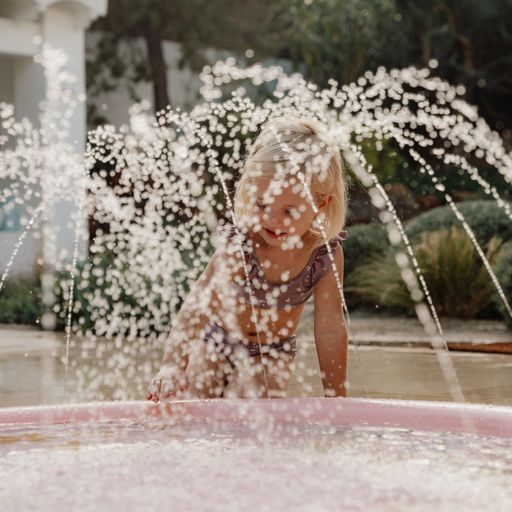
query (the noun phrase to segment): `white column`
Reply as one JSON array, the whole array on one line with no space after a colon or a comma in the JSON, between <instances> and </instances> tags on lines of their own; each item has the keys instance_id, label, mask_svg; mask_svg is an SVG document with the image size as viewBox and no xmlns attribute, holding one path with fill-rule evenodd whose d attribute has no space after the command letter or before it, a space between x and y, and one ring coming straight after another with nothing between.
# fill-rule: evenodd
<instances>
[{"instance_id":1,"label":"white column","mask_svg":"<svg viewBox=\"0 0 512 512\"><path fill-rule=\"evenodd\" d=\"M69 86L73 92L72 97L76 102L69 126L68 140L77 154L82 156L85 149L86 127L84 35L82 24L76 17L78 13L73 9L61 4L48 6L42 17L42 37L44 42L54 48L61 49L67 54L68 59L65 67L76 79L75 83ZM83 182L80 176L76 174L76 170L57 163L49 172L58 173L58 177L72 173L69 178L75 186L67 197L57 197L53 203L53 211L48 213L51 218L49 228L55 233L56 255L59 259L63 256L68 260L72 259L76 233L76 216L84 195ZM80 243L80 259L86 257L87 215L82 215L79 228L81 232ZM61 116L65 114L67 108L62 106ZM57 108L55 103L49 102L50 108ZM51 252L46 256L53 257Z\"/></svg>"},{"instance_id":2,"label":"white column","mask_svg":"<svg viewBox=\"0 0 512 512\"><path fill-rule=\"evenodd\" d=\"M33 36L38 35L42 42L63 50L69 57L65 68L77 79L72 86L74 99L81 99L76 104L73 114L69 121L69 132L67 138L76 154L83 155L86 135L85 74L85 59L84 32L93 19L106 13L107 0L21 0L0 6L0 21L5 29L0 35L0 52L14 57L12 87L16 118L28 117L34 125L39 126L40 104L47 99L48 86L41 66L33 61L31 53ZM83 194L78 186L74 192L58 198L49 213L51 218L49 227L56 235L56 249L58 254L64 251L68 260L72 258L74 246L75 232L74 217ZM84 242L87 237L87 217L84 211L80 223L81 236L80 257L85 258L88 245ZM56 176L65 175L68 170L56 162L48 171ZM25 253L29 251L33 258L37 250L27 239L21 252ZM25 260L21 268L15 263L13 269L16 273L26 273L30 271ZM12 237L17 233L9 233Z\"/></svg>"},{"instance_id":3,"label":"white column","mask_svg":"<svg viewBox=\"0 0 512 512\"><path fill-rule=\"evenodd\" d=\"M86 126L85 83L85 53L83 20L77 18L81 11L77 11L59 3L51 6L43 13L42 22L42 34L44 43L50 44L52 47L62 49L68 56L68 61L65 68L77 79L73 88L74 96L81 99L76 108L71 122L70 139L76 151L83 153L85 148Z\"/></svg>"}]
</instances>

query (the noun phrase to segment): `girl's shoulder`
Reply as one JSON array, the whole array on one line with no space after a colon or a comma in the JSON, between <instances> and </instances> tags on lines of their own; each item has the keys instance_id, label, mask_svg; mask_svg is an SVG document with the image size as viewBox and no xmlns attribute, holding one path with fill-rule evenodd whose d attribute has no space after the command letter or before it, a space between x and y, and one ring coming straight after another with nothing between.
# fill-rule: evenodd
<instances>
[{"instance_id":1,"label":"girl's shoulder","mask_svg":"<svg viewBox=\"0 0 512 512\"><path fill-rule=\"evenodd\" d=\"M349 234L345 231L340 231L336 236L316 249L316 253L311 268L311 284L314 286L324 276L328 273L332 266L332 263L339 244L340 247L347 238Z\"/></svg>"},{"instance_id":2,"label":"girl's shoulder","mask_svg":"<svg viewBox=\"0 0 512 512\"><path fill-rule=\"evenodd\" d=\"M239 248L241 243L244 248L248 247L247 237L239 226L231 223L225 223L217 225L217 233L221 239L225 242L232 241L230 242L235 242Z\"/></svg>"},{"instance_id":3,"label":"girl's shoulder","mask_svg":"<svg viewBox=\"0 0 512 512\"><path fill-rule=\"evenodd\" d=\"M325 255L329 253L329 248L331 251L335 251L338 245L342 246L342 244L348 237L348 231L342 230L334 237L327 242L318 247L317 251L317 256L321 256Z\"/></svg>"},{"instance_id":4,"label":"girl's shoulder","mask_svg":"<svg viewBox=\"0 0 512 512\"><path fill-rule=\"evenodd\" d=\"M219 257L224 259L223 264L228 265L233 273L241 272L243 266L242 263L245 259L246 263L252 254L251 244L246 236L240 227L234 224L226 223L218 225L216 229L219 239L217 246L219 253ZM242 247L243 251L239 251Z\"/></svg>"}]
</instances>

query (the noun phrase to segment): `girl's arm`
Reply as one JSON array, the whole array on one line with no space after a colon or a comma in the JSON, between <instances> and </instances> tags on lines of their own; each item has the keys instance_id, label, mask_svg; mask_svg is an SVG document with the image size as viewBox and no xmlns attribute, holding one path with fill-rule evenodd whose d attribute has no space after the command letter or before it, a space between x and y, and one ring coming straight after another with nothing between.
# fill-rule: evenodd
<instances>
[{"instance_id":1,"label":"girl's arm","mask_svg":"<svg viewBox=\"0 0 512 512\"><path fill-rule=\"evenodd\" d=\"M185 371L187 367L190 344L197 343L200 333L209 318L208 314L211 304L213 277L216 269L219 256L217 251L212 258L199 278L193 285L173 322L172 327L166 342L160 370L153 378L149 386L146 398L155 402L173 397L180 397L187 392L189 385Z\"/></svg>"},{"instance_id":2,"label":"girl's arm","mask_svg":"<svg viewBox=\"0 0 512 512\"><path fill-rule=\"evenodd\" d=\"M337 285L334 271L332 268L316 285L314 289L315 304L314 325L315 341L324 390L325 397L339 396L346 397L347 364L348 356L348 337L342 307L342 300ZM334 255L334 261L340 281L343 282L343 253L340 245Z\"/></svg>"},{"instance_id":3,"label":"girl's arm","mask_svg":"<svg viewBox=\"0 0 512 512\"><path fill-rule=\"evenodd\" d=\"M185 371L188 363L188 345L195 340L211 316L211 312L208 311L211 305L211 299L212 293L211 284L219 256L220 251L218 249L214 254L203 272L196 282L192 285L191 289L180 309L172 324L172 328L166 342L162 362L162 366L167 365L176 367Z\"/></svg>"}]
</instances>

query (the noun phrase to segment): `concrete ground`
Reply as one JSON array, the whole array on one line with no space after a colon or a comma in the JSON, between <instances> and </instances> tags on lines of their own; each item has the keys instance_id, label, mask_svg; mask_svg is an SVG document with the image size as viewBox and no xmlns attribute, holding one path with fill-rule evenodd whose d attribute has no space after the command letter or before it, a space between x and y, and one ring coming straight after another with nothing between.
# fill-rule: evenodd
<instances>
[{"instance_id":1,"label":"concrete ground","mask_svg":"<svg viewBox=\"0 0 512 512\"><path fill-rule=\"evenodd\" d=\"M441 319L441 325L450 356L444 372L442 366L444 351L440 354L434 351L421 323L416 318L392 317L364 312L356 312L350 315L349 396L359 397L454 401L457 391L455 382L451 389L447 383L452 365L466 402L512 405L512 333L503 322L482 320ZM288 388L291 396L322 395L322 389L312 331L314 315L312 305L308 302L298 332L300 341L298 355L296 360L298 368Z\"/></svg>"},{"instance_id":2,"label":"concrete ground","mask_svg":"<svg viewBox=\"0 0 512 512\"><path fill-rule=\"evenodd\" d=\"M349 395L356 397L388 398L451 401L456 389L450 389L440 363L443 358L430 348L429 340L417 320L399 317L395 318L354 314L351 318L352 339L358 344L351 343L349 355ZM60 333L46 333L29 327L0 325L0 406L51 404L62 402L64 395L64 375L62 359L64 351L64 336ZM510 349L512 333L500 322L443 320L442 324L449 348L461 347L465 350L450 350L447 367L453 367L466 401L471 402L512 406L512 354ZM288 390L289 396L323 396L312 332L312 309L308 306L300 326L296 369ZM126 390L127 398L142 399L140 387ZM73 383L75 370L71 368L69 381ZM106 389L103 399L113 399ZM466 351L470 348L488 351Z\"/></svg>"},{"instance_id":3,"label":"concrete ground","mask_svg":"<svg viewBox=\"0 0 512 512\"><path fill-rule=\"evenodd\" d=\"M360 346L368 345L372 346L391 347L431 348L431 342L418 319L399 316L395 317L358 311L351 314L348 323L352 342ZM440 323L449 350L463 350L485 352L512 353L512 331L502 322L491 320L466 320L451 318L441 318ZM308 334L312 332L313 322L313 307L308 303L302 318L298 333Z\"/></svg>"}]
</instances>

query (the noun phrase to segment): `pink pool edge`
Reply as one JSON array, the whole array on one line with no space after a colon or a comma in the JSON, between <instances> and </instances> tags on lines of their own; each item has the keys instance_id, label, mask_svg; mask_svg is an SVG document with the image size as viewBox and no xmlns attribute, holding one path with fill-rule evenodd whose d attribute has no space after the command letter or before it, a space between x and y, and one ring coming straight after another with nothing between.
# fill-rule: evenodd
<instances>
[{"instance_id":1,"label":"pink pool edge","mask_svg":"<svg viewBox=\"0 0 512 512\"><path fill-rule=\"evenodd\" d=\"M147 401L107 402L45 406L0 408L0 430L7 426L66 424L106 421L113 422L127 420L171 420L175 423L192 420L199 423L203 420L242 423L253 421L254 417L265 418L278 424L294 425L306 424L327 425L337 427L388 427L432 431L460 433L471 433L483 436L494 436L508 439L512 438L512 408L496 406L434 402L347 398L300 398L296 399L194 400L176 401L158 404Z\"/></svg>"}]
</instances>

